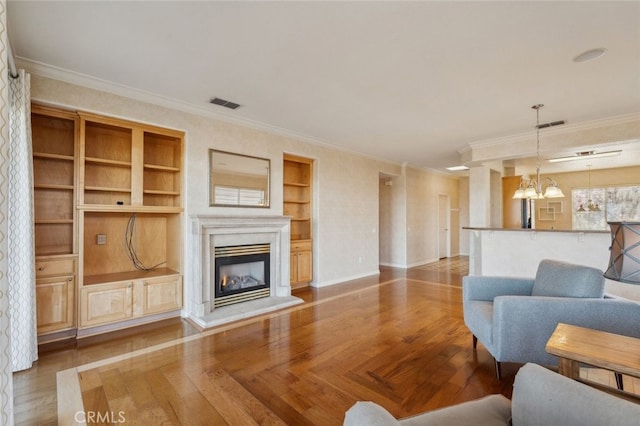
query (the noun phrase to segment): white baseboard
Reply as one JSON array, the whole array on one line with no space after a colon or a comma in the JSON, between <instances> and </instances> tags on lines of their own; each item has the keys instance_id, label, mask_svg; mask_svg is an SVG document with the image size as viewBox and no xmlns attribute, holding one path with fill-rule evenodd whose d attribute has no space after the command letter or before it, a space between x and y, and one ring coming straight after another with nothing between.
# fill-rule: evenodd
<instances>
[{"instance_id":1,"label":"white baseboard","mask_svg":"<svg viewBox=\"0 0 640 426\"><path fill-rule=\"evenodd\" d=\"M396 268L407 269L431 263L437 262L440 259L431 259L427 260L424 260L407 265L403 264L384 263L382 262L379 264L382 266L392 267Z\"/></svg>"},{"instance_id":2,"label":"white baseboard","mask_svg":"<svg viewBox=\"0 0 640 426\"><path fill-rule=\"evenodd\" d=\"M396 268L400 268L405 269L407 265L401 264L381 262L380 261L380 266L391 267Z\"/></svg>"},{"instance_id":3,"label":"white baseboard","mask_svg":"<svg viewBox=\"0 0 640 426\"><path fill-rule=\"evenodd\" d=\"M424 260L417 262L411 264L407 266L407 268L411 268L421 266L439 261L438 257L433 259L430 259Z\"/></svg>"},{"instance_id":4,"label":"white baseboard","mask_svg":"<svg viewBox=\"0 0 640 426\"><path fill-rule=\"evenodd\" d=\"M379 270L374 270L376 271L369 272L348 277L342 277L335 280L325 281L318 283L311 283L310 286L317 288L325 287L337 284L345 283L345 282L353 280L372 276L381 274Z\"/></svg>"}]
</instances>

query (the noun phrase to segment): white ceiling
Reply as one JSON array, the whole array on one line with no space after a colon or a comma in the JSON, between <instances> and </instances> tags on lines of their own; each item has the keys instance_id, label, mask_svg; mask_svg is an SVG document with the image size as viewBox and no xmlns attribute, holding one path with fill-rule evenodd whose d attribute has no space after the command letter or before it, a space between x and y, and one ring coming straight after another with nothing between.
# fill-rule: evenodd
<instances>
[{"instance_id":1,"label":"white ceiling","mask_svg":"<svg viewBox=\"0 0 640 426\"><path fill-rule=\"evenodd\" d=\"M102 2L8 1L8 32L19 63L46 65L152 94L216 115L223 114L379 158L440 170L459 163L459 152L471 143L531 131L536 122L532 104L544 103L540 122L560 120L576 123L640 112L640 1L613 2L399 2L184 2ZM606 56L590 62L576 63L571 59L587 49L606 47ZM234 111L207 103L217 96L243 105Z\"/></svg>"}]
</instances>

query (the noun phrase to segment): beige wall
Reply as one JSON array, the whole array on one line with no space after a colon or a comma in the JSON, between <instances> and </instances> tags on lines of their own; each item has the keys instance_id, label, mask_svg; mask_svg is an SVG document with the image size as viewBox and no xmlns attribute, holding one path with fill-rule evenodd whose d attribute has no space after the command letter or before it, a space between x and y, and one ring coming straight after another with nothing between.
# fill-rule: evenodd
<instances>
[{"instance_id":1,"label":"beige wall","mask_svg":"<svg viewBox=\"0 0 640 426\"><path fill-rule=\"evenodd\" d=\"M406 242L406 178L404 173L400 176L393 176L383 175L380 180L379 185L380 199L379 197L380 225L380 242L379 246L380 264L390 266L404 267L407 263L406 258L407 251ZM384 184L388 182L391 184Z\"/></svg>"},{"instance_id":2,"label":"beige wall","mask_svg":"<svg viewBox=\"0 0 640 426\"><path fill-rule=\"evenodd\" d=\"M432 173L424 170L411 167L406 167L406 228L407 232L406 245L406 266L414 266L439 260L438 239L438 208L440 195L447 195L449 199L451 214L459 215L458 178ZM456 242L451 245L451 254L455 255L454 247L458 250L459 228L450 226L451 240ZM458 222L457 218L450 220L451 224Z\"/></svg>"},{"instance_id":3,"label":"beige wall","mask_svg":"<svg viewBox=\"0 0 640 426\"><path fill-rule=\"evenodd\" d=\"M377 273L379 258L378 247L379 173L400 175L400 165L356 155L324 145L307 143L296 139L139 101L39 76L32 75L32 100L53 105L92 112L144 122L185 131L185 242L184 265L190 265L191 236L188 216L202 214L237 215L282 215L282 157L285 152L315 159L314 174L314 285L320 286ZM271 207L267 209L210 207L208 197L208 152L211 148L269 158L272 166L271 187ZM184 279L188 282L190 272L187 268Z\"/></svg>"},{"instance_id":4,"label":"beige wall","mask_svg":"<svg viewBox=\"0 0 640 426\"><path fill-rule=\"evenodd\" d=\"M549 176L555 180L563 191L565 197L556 199L544 200L537 201L536 214L540 208L546 209L549 202L555 203L562 202L562 213L555 213L555 220L536 220L536 229L572 229L572 211L579 207L571 205L571 189L588 188L589 176L585 165L585 171L549 174ZM614 169L600 169L591 171L591 187L623 186L626 185L640 185L640 166L636 166ZM541 175L542 181L546 175ZM546 218L551 218L548 214Z\"/></svg>"},{"instance_id":5,"label":"beige wall","mask_svg":"<svg viewBox=\"0 0 640 426\"><path fill-rule=\"evenodd\" d=\"M379 262L404 267L438 260L437 230L439 194L449 196L452 213L451 254L459 253L460 229L456 226L467 207L461 209L457 178L353 154L326 145L309 143L300 140L189 113L34 75L32 79L32 98L43 103L134 120L185 131L185 242L184 265L190 265L191 237L188 216L203 214L234 215L282 215L282 157L285 152L314 159L314 279L311 285L322 286L377 273ZM210 207L208 197L208 150L212 148L271 159L271 207L266 209ZM393 177L393 186L380 185L380 175ZM188 269L184 271L187 283L191 274Z\"/></svg>"}]
</instances>

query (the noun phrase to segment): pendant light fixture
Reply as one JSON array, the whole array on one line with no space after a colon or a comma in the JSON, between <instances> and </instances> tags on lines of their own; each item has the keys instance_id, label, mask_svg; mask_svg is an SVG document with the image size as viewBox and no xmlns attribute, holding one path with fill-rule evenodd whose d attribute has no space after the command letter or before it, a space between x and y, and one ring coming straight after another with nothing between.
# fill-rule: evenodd
<instances>
[{"instance_id":1,"label":"pendant light fixture","mask_svg":"<svg viewBox=\"0 0 640 426\"><path fill-rule=\"evenodd\" d=\"M540 129L539 110L545 105L541 104L537 104L530 107L536 110L536 157L537 161L536 170L536 178L529 180L525 188L525 181L521 180L519 188L515 192L512 198L517 199L533 199L556 198L564 197L562 190L558 187L556 182L552 179L548 177L544 178L550 181L550 182L543 194L542 187L542 183L540 180L540 169L541 165L540 156Z\"/></svg>"},{"instance_id":2,"label":"pendant light fixture","mask_svg":"<svg viewBox=\"0 0 640 426\"><path fill-rule=\"evenodd\" d=\"M580 204L578 210L576 211L580 213L585 212L600 212L601 210L597 203L593 203L591 195L591 175L590 171L591 169L591 165L588 165L588 199L587 208L585 209L584 205Z\"/></svg>"}]
</instances>

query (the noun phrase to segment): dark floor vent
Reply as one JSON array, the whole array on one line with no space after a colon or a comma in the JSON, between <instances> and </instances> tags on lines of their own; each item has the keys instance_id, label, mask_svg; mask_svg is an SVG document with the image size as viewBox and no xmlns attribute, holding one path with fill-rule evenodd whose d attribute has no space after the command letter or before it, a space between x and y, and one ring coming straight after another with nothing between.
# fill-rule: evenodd
<instances>
[{"instance_id":1,"label":"dark floor vent","mask_svg":"<svg viewBox=\"0 0 640 426\"><path fill-rule=\"evenodd\" d=\"M236 103L223 99L215 97L216 98L211 99L209 103L225 107L231 109L236 109L241 106L240 105Z\"/></svg>"}]
</instances>

